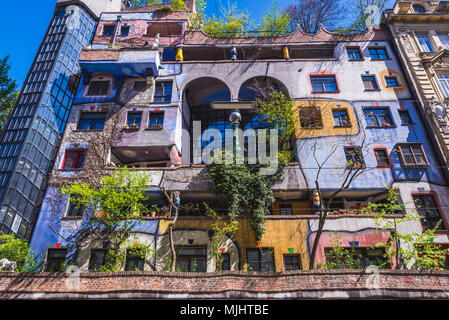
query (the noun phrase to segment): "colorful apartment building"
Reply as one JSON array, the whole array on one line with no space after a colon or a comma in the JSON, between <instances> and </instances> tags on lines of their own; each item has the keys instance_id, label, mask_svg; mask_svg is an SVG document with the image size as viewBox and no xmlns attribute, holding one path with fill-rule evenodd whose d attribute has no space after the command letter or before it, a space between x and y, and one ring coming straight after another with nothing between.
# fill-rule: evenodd
<instances>
[{"instance_id":1,"label":"colorful apartment building","mask_svg":"<svg viewBox=\"0 0 449 320\"><path fill-rule=\"evenodd\" d=\"M441 166L439 149L434 148L428 131L393 46L393 39L385 28L369 30L363 34L348 36L337 35L324 29L311 36L298 30L281 36L243 36L235 38L213 38L200 31L189 31L189 15L195 10L193 1L186 1L186 10L164 10L166 4L106 11L100 14L92 42L80 52L79 62L82 75L48 181L48 185L31 240L33 251L44 256L48 270L56 270L66 262L75 264L83 271L93 271L103 263L109 243L85 235L83 247L73 246L82 231L86 214L59 192L62 186L76 182L96 183L101 176L110 174L118 168L133 167L133 172L152 177L147 190L149 204L167 205L162 190L179 193L181 208L173 232L179 270L183 271L214 272L218 267L212 250L213 219L205 215L203 203L215 204L219 196L208 174L208 166L197 157L211 140L206 133L211 130L224 136L222 146L234 138L229 136L235 109L240 109L240 129L262 129L265 123L252 108L259 98L254 88L280 91L294 100L297 123L294 145L295 161L288 164L281 179L273 187L275 201L271 214L265 217L265 234L258 242L247 218L239 218L239 229L228 237L222 247L222 270L273 271L307 269L318 222L313 200L318 181L321 192L321 202L326 202L334 191L344 185L344 177L354 164L365 169L336 197L318 245L316 262L325 262L326 250L332 246L332 234L339 233L344 247L354 247L370 264L383 260L384 251L369 248L389 240L391 231L379 232L372 216L361 216L358 211L371 203L380 203L388 197L387 188L397 188L407 211L422 215L423 220L397 226L400 233L419 232L432 227L442 220L434 243L449 244L449 188ZM130 255L126 257L125 270L166 270L170 256L168 228L173 219L168 215L146 217L134 225L132 239L147 243L156 253L154 257L143 259ZM197 141L198 133L203 135L202 141Z\"/></svg>"}]
</instances>

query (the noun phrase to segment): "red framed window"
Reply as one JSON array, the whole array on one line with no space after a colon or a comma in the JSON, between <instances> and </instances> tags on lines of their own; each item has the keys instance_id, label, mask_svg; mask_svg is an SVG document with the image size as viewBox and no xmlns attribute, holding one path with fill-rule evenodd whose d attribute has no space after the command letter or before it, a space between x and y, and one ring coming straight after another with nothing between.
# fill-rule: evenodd
<instances>
[{"instance_id":1,"label":"red framed window","mask_svg":"<svg viewBox=\"0 0 449 320\"><path fill-rule=\"evenodd\" d=\"M86 151L85 149L81 149L77 150L66 150L64 157L64 159L62 165L62 169L65 170L81 169L84 168L85 161Z\"/></svg>"},{"instance_id":2,"label":"red framed window","mask_svg":"<svg viewBox=\"0 0 449 320\"><path fill-rule=\"evenodd\" d=\"M412 167L429 166L428 160L424 150L422 144L414 144L411 143L407 144L398 144L397 148L399 152L402 164L405 167Z\"/></svg>"},{"instance_id":3,"label":"red framed window","mask_svg":"<svg viewBox=\"0 0 449 320\"><path fill-rule=\"evenodd\" d=\"M387 149L381 148L376 148L375 147L374 152L376 159L378 168L379 167L389 167L393 164L391 164Z\"/></svg>"}]
</instances>

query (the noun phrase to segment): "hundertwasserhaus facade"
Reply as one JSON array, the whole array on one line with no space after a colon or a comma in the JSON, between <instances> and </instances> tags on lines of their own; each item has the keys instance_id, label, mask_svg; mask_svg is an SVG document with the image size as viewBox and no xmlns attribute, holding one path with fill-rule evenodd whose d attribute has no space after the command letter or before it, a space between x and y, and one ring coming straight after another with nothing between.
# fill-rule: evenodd
<instances>
[{"instance_id":1,"label":"hundertwasserhaus facade","mask_svg":"<svg viewBox=\"0 0 449 320\"><path fill-rule=\"evenodd\" d=\"M83 247L73 247L74 240L80 233L86 215L60 193L61 186L109 174L119 167L134 167L133 172L151 177L148 193L149 203L167 206L162 191L179 192L182 209L173 230L179 271L215 272L217 263L211 247L213 220L205 215L204 203L214 204L219 198L207 173L209 167L197 157L207 148L211 132L224 134L223 146L232 138L225 131L231 128L230 115L237 107L241 113L240 129L262 129L265 124L251 107L258 97L254 88L280 91L294 100L297 125L293 147L295 160L285 168L283 176L273 187L276 201L265 223L266 231L261 241L256 241L247 218L239 218L239 228L222 246L222 270L282 271L308 268L311 250L318 226L318 217L313 208L315 181L318 177L323 202L340 186L349 162L367 169L337 196L317 248L316 262L326 263L326 251L333 245L332 234L338 233L344 247L353 247L368 265L383 263L385 249L371 246L388 241L392 231L378 232L372 217L359 215L357 211L372 203L384 202L388 195L387 188L397 188L407 211L422 215L423 220L397 226L400 233L420 232L433 227L442 220L433 242L445 246L449 245L449 192L441 148L435 145L435 139L421 102L417 100L397 54L394 38L385 26L358 35L340 36L323 29L313 36L297 30L287 35L268 37L213 38L200 31L189 31L189 15L195 9L192 1L186 1L187 10L175 11L160 10L166 4L135 8L122 6L121 1L109 1L102 6L99 2L67 1L78 9L96 13L97 19L90 43L83 46L76 61L80 71L80 80L65 120L56 131L62 135L59 145L54 144L55 152L45 191L31 238L32 249L45 258L46 270L56 271L67 263L76 265L82 272L93 271L103 264L108 247L107 240L86 237ZM156 254L145 259L131 254L125 257L124 270L166 270L170 254L168 233L169 215L148 216L134 226L132 239L149 244ZM36 135L40 127L36 126L27 136ZM195 139L196 133L203 133L202 142Z\"/></svg>"}]
</instances>

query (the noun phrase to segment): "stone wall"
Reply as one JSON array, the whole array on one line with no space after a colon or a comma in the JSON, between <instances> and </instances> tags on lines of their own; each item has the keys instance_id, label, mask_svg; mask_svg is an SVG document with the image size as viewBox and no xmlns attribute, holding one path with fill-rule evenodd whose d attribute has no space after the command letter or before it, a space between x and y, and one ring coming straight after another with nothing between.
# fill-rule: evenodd
<instances>
[{"instance_id":1,"label":"stone wall","mask_svg":"<svg viewBox=\"0 0 449 320\"><path fill-rule=\"evenodd\" d=\"M30 274L2 273L0 277L0 299L43 299L60 298L64 299L103 298L124 299L128 298L167 299L185 299L189 298L210 299L237 299L242 298L257 299L283 299L287 298L324 299L359 299L382 298L405 299L410 298L449 299L449 272L412 271L408 270L382 270L378 276L378 289L367 289L374 275L361 270L314 270L312 271L297 271L278 273L256 273L232 272L199 274L190 273L132 272L106 273L86 273L76 276L69 278L64 274L52 274L48 273Z\"/></svg>"}]
</instances>

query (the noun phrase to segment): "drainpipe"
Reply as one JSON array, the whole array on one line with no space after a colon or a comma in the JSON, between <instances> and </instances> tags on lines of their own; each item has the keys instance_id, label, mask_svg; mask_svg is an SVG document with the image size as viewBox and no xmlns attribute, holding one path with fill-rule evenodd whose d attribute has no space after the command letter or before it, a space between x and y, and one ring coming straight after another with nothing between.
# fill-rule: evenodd
<instances>
[{"instance_id":1,"label":"drainpipe","mask_svg":"<svg viewBox=\"0 0 449 320\"><path fill-rule=\"evenodd\" d=\"M113 38L112 45L113 49L115 47L116 41L118 34L119 30L120 32L121 23L123 20L122 16L120 15L118 15L117 18L116 25Z\"/></svg>"}]
</instances>

